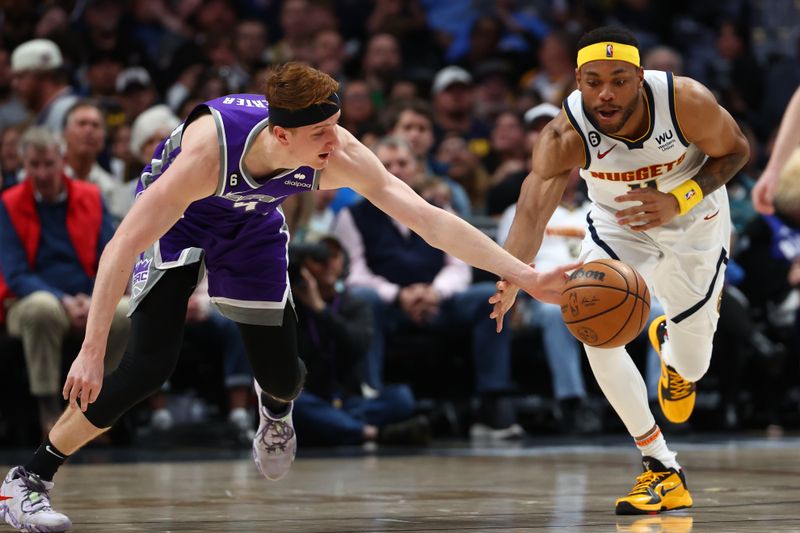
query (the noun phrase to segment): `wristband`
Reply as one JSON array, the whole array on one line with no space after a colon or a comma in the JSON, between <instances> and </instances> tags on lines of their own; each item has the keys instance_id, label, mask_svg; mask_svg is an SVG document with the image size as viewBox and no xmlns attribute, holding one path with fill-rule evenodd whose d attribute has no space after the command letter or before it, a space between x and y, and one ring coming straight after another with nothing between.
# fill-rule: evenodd
<instances>
[{"instance_id":1,"label":"wristband","mask_svg":"<svg viewBox=\"0 0 800 533\"><path fill-rule=\"evenodd\" d=\"M694 207L702 201L703 197L703 193L698 183L692 179L690 179L669 192L677 199L679 206L679 212L681 216L687 213Z\"/></svg>"}]
</instances>

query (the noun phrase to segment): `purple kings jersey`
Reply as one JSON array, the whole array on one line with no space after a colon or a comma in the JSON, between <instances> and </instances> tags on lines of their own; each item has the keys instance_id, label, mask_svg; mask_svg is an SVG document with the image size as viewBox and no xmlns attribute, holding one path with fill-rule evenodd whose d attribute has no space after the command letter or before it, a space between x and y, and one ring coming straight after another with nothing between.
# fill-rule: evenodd
<instances>
[{"instance_id":1,"label":"purple kings jersey","mask_svg":"<svg viewBox=\"0 0 800 533\"><path fill-rule=\"evenodd\" d=\"M280 205L289 195L316 189L318 185L318 173L312 167L301 167L289 170L267 179L251 175L244 164L244 160L256 137L268 125L269 105L262 95L236 94L215 99L200 105L189 114L189 118L157 146L151 163L143 169L137 188L137 197L164 174L174 160L180 156L182 134L187 124L203 113L210 113L216 125L220 162L217 188L214 195L192 203L178 222L147 251L142 254L134 269L131 291L132 309L145 295L165 270L203 260L209 276L209 294L225 316L241 322L264 324L273 324L272 319L263 319L267 309L279 310L281 318L288 296L287 265L288 232Z\"/></svg>"}]
</instances>

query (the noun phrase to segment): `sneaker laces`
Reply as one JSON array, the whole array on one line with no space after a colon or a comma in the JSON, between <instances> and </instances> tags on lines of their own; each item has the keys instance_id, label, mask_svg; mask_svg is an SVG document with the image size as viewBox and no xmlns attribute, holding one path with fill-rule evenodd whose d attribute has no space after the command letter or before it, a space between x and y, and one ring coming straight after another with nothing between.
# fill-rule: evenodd
<instances>
[{"instance_id":1,"label":"sneaker laces","mask_svg":"<svg viewBox=\"0 0 800 533\"><path fill-rule=\"evenodd\" d=\"M44 511L53 511L49 501L49 493L42 480L36 474L30 473L20 468L18 478L26 489L25 496L22 503L28 502L27 510L33 513Z\"/></svg>"},{"instance_id":2,"label":"sneaker laces","mask_svg":"<svg viewBox=\"0 0 800 533\"><path fill-rule=\"evenodd\" d=\"M669 387L670 391L670 398L673 400L678 400L691 395L693 383L685 379L671 367L667 366Z\"/></svg>"},{"instance_id":3,"label":"sneaker laces","mask_svg":"<svg viewBox=\"0 0 800 533\"><path fill-rule=\"evenodd\" d=\"M655 483L659 482L670 474L670 472L657 472L649 470L639 475L636 479L636 482L629 494L631 495L643 493L646 493L648 488L652 486Z\"/></svg>"},{"instance_id":4,"label":"sneaker laces","mask_svg":"<svg viewBox=\"0 0 800 533\"><path fill-rule=\"evenodd\" d=\"M290 440L294 437L295 433L294 428L287 422L283 420L287 419L275 420L268 416L264 416L265 421L265 425L263 429L257 436L260 441L268 453L273 454L286 452L286 448Z\"/></svg>"}]
</instances>

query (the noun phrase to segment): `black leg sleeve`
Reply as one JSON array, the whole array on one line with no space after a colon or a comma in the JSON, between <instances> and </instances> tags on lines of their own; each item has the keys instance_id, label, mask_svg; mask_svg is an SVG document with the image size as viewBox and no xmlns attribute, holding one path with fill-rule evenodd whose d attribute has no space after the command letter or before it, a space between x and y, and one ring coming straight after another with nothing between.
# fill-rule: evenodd
<instances>
[{"instance_id":1,"label":"black leg sleeve","mask_svg":"<svg viewBox=\"0 0 800 533\"><path fill-rule=\"evenodd\" d=\"M199 263L168 270L144 298L131 316L131 330L126 351L117 369L104 378L103 386L97 400L88 407L85 415L92 424L100 428L110 427L125 412L160 388L174 371L180 351L186 314L187 302L197 282Z\"/></svg>"},{"instance_id":2,"label":"black leg sleeve","mask_svg":"<svg viewBox=\"0 0 800 533\"><path fill-rule=\"evenodd\" d=\"M238 324L255 377L264 392L276 399L289 402L298 396L304 383L306 371L305 365L298 355L297 336L298 332L297 319L293 309L287 305L284 314L282 326L270 326Z\"/></svg>"}]
</instances>

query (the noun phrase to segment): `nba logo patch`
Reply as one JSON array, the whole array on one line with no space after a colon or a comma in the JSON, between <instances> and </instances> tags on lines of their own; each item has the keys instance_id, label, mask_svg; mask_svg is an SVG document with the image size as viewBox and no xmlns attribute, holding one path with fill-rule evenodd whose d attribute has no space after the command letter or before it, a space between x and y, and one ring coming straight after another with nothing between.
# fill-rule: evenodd
<instances>
[{"instance_id":1,"label":"nba logo patch","mask_svg":"<svg viewBox=\"0 0 800 533\"><path fill-rule=\"evenodd\" d=\"M606 47L606 57L609 58L613 57L613 45L611 44L607 44Z\"/></svg>"},{"instance_id":2,"label":"nba logo patch","mask_svg":"<svg viewBox=\"0 0 800 533\"><path fill-rule=\"evenodd\" d=\"M686 200L690 200L695 194L695 192L694 190L690 190L685 193L685 198Z\"/></svg>"}]
</instances>

